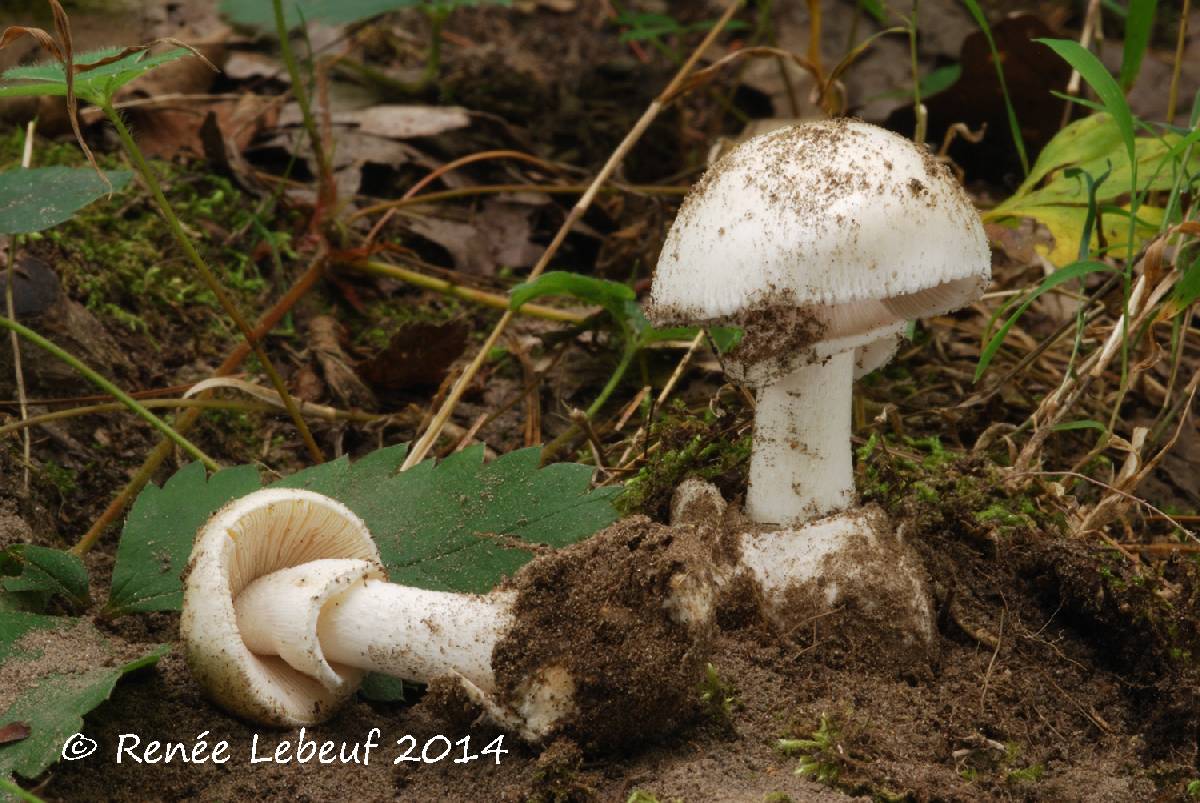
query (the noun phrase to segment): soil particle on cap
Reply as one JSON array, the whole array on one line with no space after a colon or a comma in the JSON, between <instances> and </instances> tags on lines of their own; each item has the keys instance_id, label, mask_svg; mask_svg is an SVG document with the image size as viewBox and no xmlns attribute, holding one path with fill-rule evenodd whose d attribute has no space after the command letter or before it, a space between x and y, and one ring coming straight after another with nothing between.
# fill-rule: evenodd
<instances>
[{"instance_id":1,"label":"soil particle on cap","mask_svg":"<svg viewBox=\"0 0 1200 803\"><path fill-rule=\"evenodd\" d=\"M530 563L514 580L509 589L517 592L514 625L494 649L492 658L501 700L519 701L523 683L546 666L563 666L574 680L576 713L556 728L590 750L609 750L673 732L697 712L697 688L704 674L712 628L690 628L674 620L665 606L677 576L707 578L712 559L711 546L694 526L667 527L638 516L620 521L586 541Z\"/></svg>"}]
</instances>

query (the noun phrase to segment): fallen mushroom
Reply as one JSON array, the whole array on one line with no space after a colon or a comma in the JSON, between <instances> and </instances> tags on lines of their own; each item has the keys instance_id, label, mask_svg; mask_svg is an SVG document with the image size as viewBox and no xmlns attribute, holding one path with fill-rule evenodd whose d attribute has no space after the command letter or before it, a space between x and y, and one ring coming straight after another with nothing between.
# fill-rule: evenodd
<instances>
[{"instance_id":1,"label":"fallen mushroom","mask_svg":"<svg viewBox=\"0 0 1200 803\"><path fill-rule=\"evenodd\" d=\"M323 722L356 690L365 671L377 671L420 683L450 676L489 719L531 741L586 725L585 719L595 719L595 699L609 697L612 705L639 708L637 698L619 699L629 677L590 677L563 655L579 643L555 646L555 634L530 631L529 622L544 608L564 607L573 590L558 584L557 598L530 602L537 596L525 590L548 572L560 577L582 563L577 548L562 549L532 562L504 587L485 596L423 590L388 582L366 525L344 505L317 493L291 489L267 489L236 500L214 515L198 534L186 576L181 631L194 676L219 704L245 718L282 727ZM609 613L622 612L631 631L604 649L627 650L636 663L649 654L639 646L637 629L648 624L676 639L680 648L664 659L677 665L682 654L692 655L697 679L711 620L711 584L707 557L672 546L672 539L638 537L622 548L631 576L650 581L645 600L612 600ZM601 543L619 536L602 533L588 540ZM648 672L670 672L675 668L650 665ZM509 643L518 633L523 643L515 649ZM610 690L596 694L596 683ZM519 656L538 656L535 664Z\"/></svg>"},{"instance_id":2,"label":"fallen mushroom","mask_svg":"<svg viewBox=\"0 0 1200 803\"><path fill-rule=\"evenodd\" d=\"M744 141L715 163L687 196L665 241L652 284L649 315L656 324L737 325L746 335L725 362L732 376L758 390L746 515L761 526L741 540L742 563L753 571L777 610L784 604L779 596L797 584L822 578L829 605L841 596L829 562L854 545L881 554L872 542L895 540L881 512L857 510L851 449L852 381L890 360L909 320L951 311L980 296L990 279L990 253L978 215L949 170L909 140L858 120L829 120L791 126ZM920 635L933 633L928 601L917 577L910 598L911 628Z\"/></svg>"}]
</instances>

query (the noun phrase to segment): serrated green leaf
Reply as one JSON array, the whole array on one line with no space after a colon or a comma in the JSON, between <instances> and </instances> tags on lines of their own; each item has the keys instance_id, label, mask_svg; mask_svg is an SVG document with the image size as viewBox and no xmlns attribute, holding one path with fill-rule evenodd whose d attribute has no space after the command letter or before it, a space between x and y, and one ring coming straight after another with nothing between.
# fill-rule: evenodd
<instances>
[{"instance_id":1,"label":"serrated green leaf","mask_svg":"<svg viewBox=\"0 0 1200 803\"><path fill-rule=\"evenodd\" d=\"M446 11L461 7L471 7L483 5L511 6L511 0L283 0L285 20L289 30L305 22L320 22L332 25L350 24L375 17L388 12L410 8L423 8L435 11ZM234 24L274 31L275 21L273 6L270 0L222 0L220 12Z\"/></svg>"},{"instance_id":2,"label":"serrated green leaf","mask_svg":"<svg viewBox=\"0 0 1200 803\"><path fill-rule=\"evenodd\" d=\"M378 524L371 526L392 581L437 590L485 593L533 558L533 550L524 544L543 544L558 548L583 539L617 519L611 501L620 489L604 488L588 493L591 468L572 464L554 464L537 470L541 450L534 446L508 454L481 468L483 448L473 446L435 465L424 463L399 476L381 496L387 504L372 512ZM422 515L414 516L405 512L419 509Z\"/></svg>"},{"instance_id":3,"label":"serrated green leaf","mask_svg":"<svg viewBox=\"0 0 1200 803\"><path fill-rule=\"evenodd\" d=\"M176 472L161 489L149 483L136 500L127 520L118 546L108 607L109 612L115 614L179 609L182 602L182 588L179 578L190 554L192 542L199 527L215 512L230 500L258 489L260 482L254 466L243 466L220 471L208 478L201 463L193 463Z\"/></svg>"},{"instance_id":4,"label":"serrated green leaf","mask_svg":"<svg viewBox=\"0 0 1200 803\"><path fill-rule=\"evenodd\" d=\"M131 179L132 173L126 170L106 171L111 188L91 168L73 168L57 166L27 169L13 169L0 174L0 234L14 235L40 231L57 225L71 218L76 212L112 191L123 189Z\"/></svg>"},{"instance_id":5,"label":"serrated green leaf","mask_svg":"<svg viewBox=\"0 0 1200 803\"><path fill-rule=\"evenodd\" d=\"M74 80L74 90L77 96L99 105L107 104L115 92L128 83L161 65L192 55L186 48L175 48L158 54L151 54L147 51L135 52L113 62L88 71L77 73ZM14 67L0 75L0 97L31 96L66 96L65 68L61 62L51 61L34 65ZM85 66L119 54L122 48L108 47L82 54L75 54L74 64Z\"/></svg>"},{"instance_id":6,"label":"serrated green leaf","mask_svg":"<svg viewBox=\"0 0 1200 803\"><path fill-rule=\"evenodd\" d=\"M406 450L402 445L380 449L353 463L344 458L302 470L270 486L304 488L339 499L364 520L377 542L383 561L394 581L429 589L484 593L532 559L537 546L559 547L584 539L618 518L612 500L621 490L613 487L589 491L591 467L560 463L541 468L538 446L512 452L484 466L482 446L471 447L437 463L426 461L400 473ZM222 471L205 482L202 466L191 463L160 488L149 486L140 494L122 534L109 609L116 612L180 609L182 588L179 578L199 526L226 502L257 489L258 483L252 466Z\"/></svg>"},{"instance_id":7,"label":"serrated green leaf","mask_svg":"<svg viewBox=\"0 0 1200 803\"><path fill-rule=\"evenodd\" d=\"M83 729L83 716L109 698L117 682L126 674L153 664L169 651L169 645L159 645L137 659L115 667L79 667L76 671L58 666L50 667L39 677L21 679L27 685L23 692L0 716L0 726L13 722L24 722L30 727L30 737L0 747L0 777L19 775L27 779L36 778L59 759L66 740ZM13 614L0 613L0 648L12 647L17 638L5 642L5 633L13 628ZM39 659L37 654L10 651L3 660L2 674L14 662ZM80 619L60 618L52 627L87 627L97 638L104 639ZM59 617L40 617L45 620Z\"/></svg>"},{"instance_id":8,"label":"serrated green leaf","mask_svg":"<svg viewBox=\"0 0 1200 803\"><path fill-rule=\"evenodd\" d=\"M66 625L76 620L63 617L45 615L12 610L0 610L0 664L4 663L15 650L14 644L27 634L36 630L52 630Z\"/></svg>"},{"instance_id":9,"label":"serrated green leaf","mask_svg":"<svg viewBox=\"0 0 1200 803\"><path fill-rule=\"evenodd\" d=\"M18 544L6 550L7 554L16 560L21 570L20 575L0 580L0 587L9 592L40 592L62 597L73 607L80 608L86 606L89 598L88 575L82 559L76 555L59 550L28 544Z\"/></svg>"}]
</instances>

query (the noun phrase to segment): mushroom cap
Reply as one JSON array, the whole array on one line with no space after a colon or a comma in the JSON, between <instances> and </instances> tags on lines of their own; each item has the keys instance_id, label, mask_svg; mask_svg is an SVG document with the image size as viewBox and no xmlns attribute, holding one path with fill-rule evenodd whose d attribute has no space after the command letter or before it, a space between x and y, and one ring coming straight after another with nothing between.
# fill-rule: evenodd
<instances>
[{"instance_id":1,"label":"mushroom cap","mask_svg":"<svg viewBox=\"0 0 1200 803\"><path fill-rule=\"evenodd\" d=\"M238 628L234 600L256 577L326 557L369 561L384 576L376 547L365 524L350 509L335 500L310 491L280 488L260 490L231 502L213 515L197 534L185 577L181 633L192 674L216 702L234 713L255 721L280 726L311 725L323 720L359 686L360 671L335 665L329 667L343 682L324 684L295 670L279 657L255 655L246 647Z\"/></svg>"},{"instance_id":2,"label":"mushroom cap","mask_svg":"<svg viewBox=\"0 0 1200 803\"><path fill-rule=\"evenodd\" d=\"M900 321L948 312L979 296L990 280L990 253L980 219L965 192L947 168L910 141L884 129L855 120L839 119L799 124L757 136L738 145L718 161L691 190L665 240L651 290L649 312L654 323L735 324L747 330L747 345L732 354L736 362L752 364L783 355L794 362L796 352L805 352L809 363L846 349L861 347L898 331Z\"/></svg>"}]
</instances>

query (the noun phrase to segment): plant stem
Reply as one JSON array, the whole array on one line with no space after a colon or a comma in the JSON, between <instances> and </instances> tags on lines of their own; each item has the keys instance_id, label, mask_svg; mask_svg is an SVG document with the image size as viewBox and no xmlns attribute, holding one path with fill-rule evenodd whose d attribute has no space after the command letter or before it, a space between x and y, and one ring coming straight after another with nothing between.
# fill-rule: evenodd
<instances>
[{"instance_id":1,"label":"plant stem","mask_svg":"<svg viewBox=\"0 0 1200 803\"><path fill-rule=\"evenodd\" d=\"M448 16L448 9L427 8L425 12L431 28L429 49L422 83L426 86L437 80L440 74L441 62L441 37L444 24Z\"/></svg>"},{"instance_id":2,"label":"plant stem","mask_svg":"<svg viewBox=\"0 0 1200 803\"><path fill-rule=\"evenodd\" d=\"M150 191L176 240L225 311L233 320L250 345L284 404L313 460L319 463L324 462L324 457L284 383L259 342L254 336L249 325L216 277L195 248L162 191L152 169L145 159L119 114L108 104L103 111L113 124L126 150Z\"/></svg>"},{"instance_id":3,"label":"plant stem","mask_svg":"<svg viewBox=\"0 0 1200 803\"><path fill-rule=\"evenodd\" d=\"M6 778L0 777L0 791L26 803L46 803L43 799L36 796L20 787L14 782Z\"/></svg>"},{"instance_id":4,"label":"plant stem","mask_svg":"<svg viewBox=\"0 0 1200 803\"><path fill-rule=\"evenodd\" d=\"M103 391L111 395L189 454L199 460L210 470L216 470L220 468L219 464L188 440L138 402L76 358L47 339L19 323L4 316L0 316L0 326L6 328L45 350L57 359L69 366Z\"/></svg>"},{"instance_id":5,"label":"plant stem","mask_svg":"<svg viewBox=\"0 0 1200 803\"><path fill-rule=\"evenodd\" d=\"M505 310L509 309L509 300L507 296L457 284L402 267L376 261L346 263L346 267L363 273L400 280L412 285L496 309ZM518 314L566 323L579 324L588 318L586 314L530 303L522 305Z\"/></svg>"},{"instance_id":6,"label":"plant stem","mask_svg":"<svg viewBox=\"0 0 1200 803\"><path fill-rule=\"evenodd\" d=\"M302 79L297 61L291 47L281 0L272 0L275 18L276 30L280 44L281 55L287 68L292 87L292 93L296 99L301 111L303 122L317 160L320 174L321 197L324 204L318 205L323 207L336 200L330 158L323 145L319 130L312 112L309 98Z\"/></svg>"},{"instance_id":7,"label":"plant stem","mask_svg":"<svg viewBox=\"0 0 1200 803\"><path fill-rule=\"evenodd\" d=\"M625 348L621 358L610 379L585 413L587 419L591 420L600 410L619 384L627 370L638 350L636 343L630 343Z\"/></svg>"},{"instance_id":8,"label":"plant stem","mask_svg":"<svg viewBox=\"0 0 1200 803\"><path fill-rule=\"evenodd\" d=\"M140 403L148 409L175 408L225 409L246 412L271 413L280 411L278 406L266 402L235 399L188 398L184 399L149 399ZM53 421L88 415L118 411L124 407L121 403L105 402L46 413L21 420L0 427L0 436ZM328 421L349 421L369 423L391 419L401 420L404 413L394 414L374 414L357 411L348 411L320 407L303 411L315 418Z\"/></svg>"}]
</instances>

